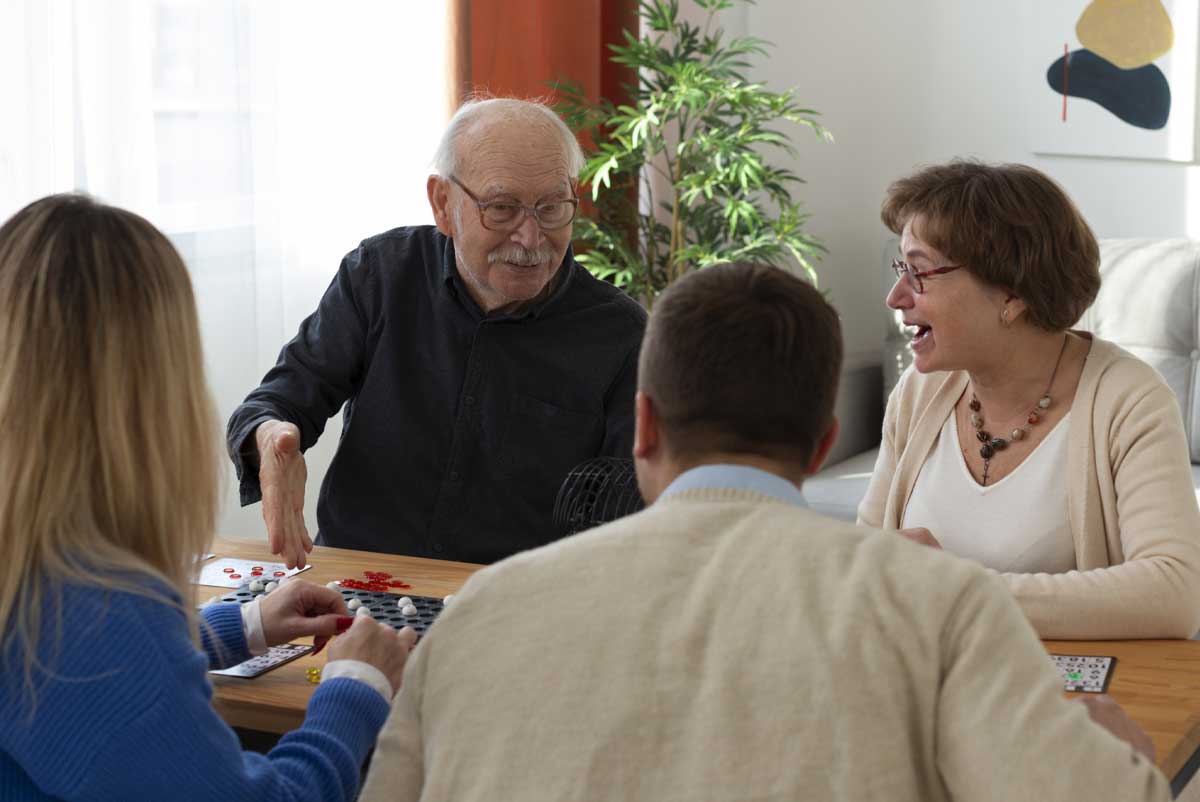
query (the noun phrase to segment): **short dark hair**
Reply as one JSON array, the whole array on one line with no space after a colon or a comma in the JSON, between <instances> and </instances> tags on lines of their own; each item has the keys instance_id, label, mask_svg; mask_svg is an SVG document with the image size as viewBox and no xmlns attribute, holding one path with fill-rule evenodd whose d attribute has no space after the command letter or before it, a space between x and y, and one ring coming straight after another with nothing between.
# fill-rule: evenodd
<instances>
[{"instance_id":1,"label":"short dark hair","mask_svg":"<svg viewBox=\"0 0 1200 802\"><path fill-rule=\"evenodd\" d=\"M671 285L653 305L640 356L638 387L652 399L671 453L683 458L715 452L757 454L793 464L806 464L831 424L843 354L842 334L837 313L814 287L778 267L741 263L710 267L690 274Z\"/></svg>"},{"instance_id":2,"label":"short dark hair","mask_svg":"<svg viewBox=\"0 0 1200 802\"><path fill-rule=\"evenodd\" d=\"M1100 287L1099 248L1093 232L1066 193L1048 176L1029 166L1017 164L990 165L970 160L958 160L927 167L890 185L880 215L888 229L899 235L907 222L919 219L914 234L989 284L1005 288L1025 302L1031 323L1047 331L1063 331L1076 322L1096 297Z\"/></svg>"}]
</instances>

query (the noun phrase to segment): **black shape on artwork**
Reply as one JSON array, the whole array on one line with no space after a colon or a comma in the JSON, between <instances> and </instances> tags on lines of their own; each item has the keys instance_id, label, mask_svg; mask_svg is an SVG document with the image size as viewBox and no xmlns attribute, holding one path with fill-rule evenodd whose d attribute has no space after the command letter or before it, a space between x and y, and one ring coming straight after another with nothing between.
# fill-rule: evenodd
<instances>
[{"instance_id":1,"label":"black shape on artwork","mask_svg":"<svg viewBox=\"0 0 1200 802\"><path fill-rule=\"evenodd\" d=\"M1169 119L1171 99L1169 83L1161 71L1152 64L1128 70L1122 69L1087 49L1080 49L1056 60L1047 71L1047 81L1053 90L1062 95L1064 86L1064 59L1066 59L1066 94L1094 101L1128 124L1142 128L1156 130L1164 127Z\"/></svg>"}]
</instances>

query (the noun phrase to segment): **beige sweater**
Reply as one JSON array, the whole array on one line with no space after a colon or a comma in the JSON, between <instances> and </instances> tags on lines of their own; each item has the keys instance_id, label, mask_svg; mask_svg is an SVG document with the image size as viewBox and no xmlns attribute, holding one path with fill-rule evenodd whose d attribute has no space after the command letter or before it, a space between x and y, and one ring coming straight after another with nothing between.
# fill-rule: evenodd
<instances>
[{"instance_id":1,"label":"beige sweater","mask_svg":"<svg viewBox=\"0 0 1200 802\"><path fill-rule=\"evenodd\" d=\"M1001 574L1040 637L1068 639L1189 638L1200 628L1200 514L1191 477L1189 455L1179 407L1174 394L1151 367L1112 343L1094 337L1072 405L1068 441L1067 495L1077 570L1062 574ZM898 529L920 469L932 450L942 426L969 380L964 372L920 374L911 369L904 374L888 402L880 452L866 496L859 509L859 522L877 528Z\"/></svg>"},{"instance_id":2,"label":"beige sweater","mask_svg":"<svg viewBox=\"0 0 1200 802\"><path fill-rule=\"evenodd\" d=\"M415 651L373 759L361 800L547 801L842 800L1167 800L1170 792L1161 773L1124 743L1090 722L1083 705L1063 699L1060 682L1039 641L999 582L971 563L890 535L872 533L745 490L691 490L670 496L634 516L498 563L476 574Z\"/></svg>"}]
</instances>

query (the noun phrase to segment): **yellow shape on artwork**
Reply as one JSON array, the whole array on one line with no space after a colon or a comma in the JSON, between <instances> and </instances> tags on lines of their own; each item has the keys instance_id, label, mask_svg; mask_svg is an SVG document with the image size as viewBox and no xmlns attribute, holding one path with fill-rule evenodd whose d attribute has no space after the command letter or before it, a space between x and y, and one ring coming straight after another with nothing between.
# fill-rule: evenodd
<instances>
[{"instance_id":1,"label":"yellow shape on artwork","mask_svg":"<svg viewBox=\"0 0 1200 802\"><path fill-rule=\"evenodd\" d=\"M1122 69L1132 69L1148 64L1172 48L1174 36L1173 28L1169 15L1160 0L1093 0L1083 13L1076 26L1076 33L1080 42L1084 47Z\"/></svg>"}]
</instances>

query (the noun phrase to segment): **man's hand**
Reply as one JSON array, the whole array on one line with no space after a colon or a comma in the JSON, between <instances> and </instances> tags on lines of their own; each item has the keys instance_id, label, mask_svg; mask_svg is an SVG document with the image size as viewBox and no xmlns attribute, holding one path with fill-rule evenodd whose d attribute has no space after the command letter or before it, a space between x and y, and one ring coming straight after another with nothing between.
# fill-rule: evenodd
<instances>
[{"instance_id":1,"label":"man's hand","mask_svg":"<svg viewBox=\"0 0 1200 802\"><path fill-rule=\"evenodd\" d=\"M352 625L346 633L335 639L330 647L328 660L349 659L358 660L376 667L388 678L394 693L400 689L405 665L409 654L417 640L417 632L407 626L397 632L390 627L363 616L356 616Z\"/></svg>"},{"instance_id":2,"label":"man's hand","mask_svg":"<svg viewBox=\"0 0 1200 802\"><path fill-rule=\"evenodd\" d=\"M338 591L304 580L294 578L282 582L276 590L259 598L259 606L262 619L264 637L268 646L286 643L297 637L314 636L317 642L322 642L338 632L338 618L349 614L342 595Z\"/></svg>"},{"instance_id":3,"label":"man's hand","mask_svg":"<svg viewBox=\"0 0 1200 802\"><path fill-rule=\"evenodd\" d=\"M300 434L294 424L271 419L259 425L255 434L259 456L259 478L262 496L262 512L272 553L282 557L289 568L306 566L306 553L311 552L313 545L304 521L303 508L307 470L300 448Z\"/></svg>"},{"instance_id":4,"label":"man's hand","mask_svg":"<svg viewBox=\"0 0 1200 802\"><path fill-rule=\"evenodd\" d=\"M1137 723L1133 721L1119 704L1106 694L1099 695L1085 695L1079 699L1087 708L1090 718L1118 738L1128 743L1153 763L1155 762L1155 750L1152 742L1148 735Z\"/></svg>"},{"instance_id":5,"label":"man's hand","mask_svg":"<svg viewBox=\"0 0 1200 802\"><path fill-rule=\"evenodd\" d=\"M900 535L916 543L923 545L930 546L937 549L941 549L942 547L938 540L932 535L928 529L920 527L899 530Z\"/></svg>"}]
</instances>

